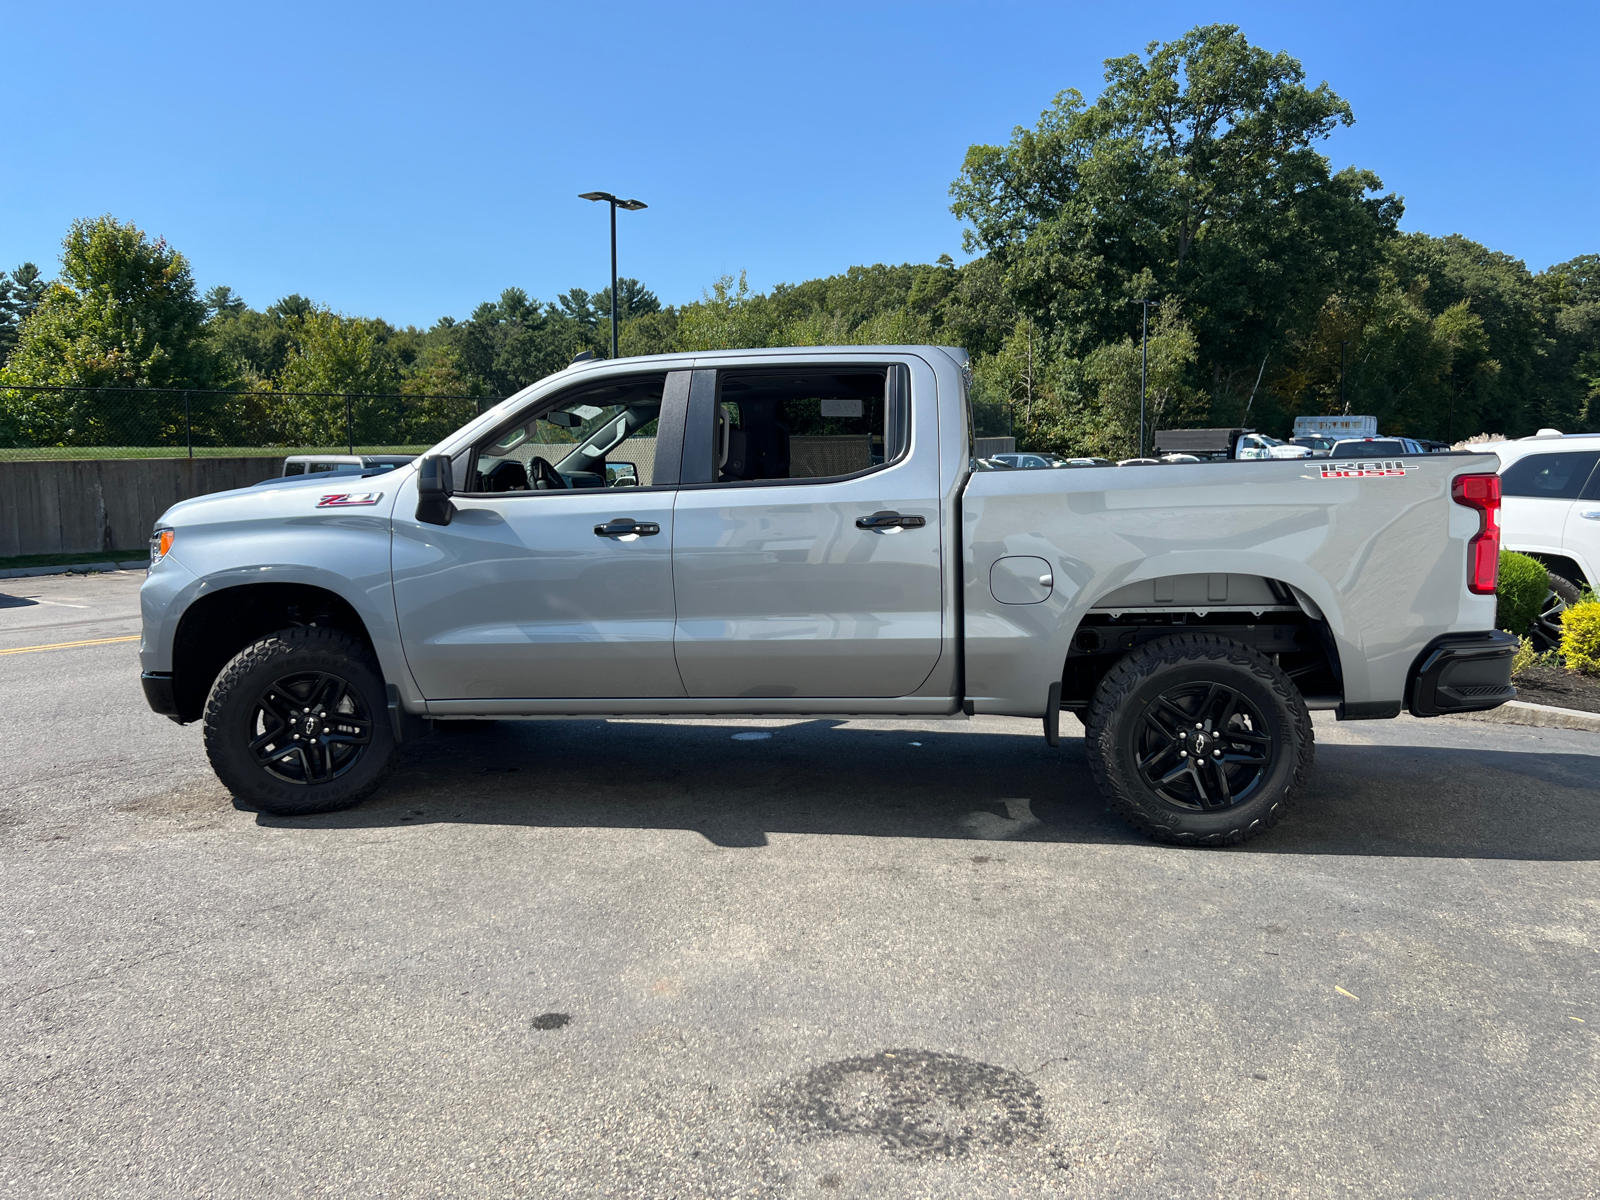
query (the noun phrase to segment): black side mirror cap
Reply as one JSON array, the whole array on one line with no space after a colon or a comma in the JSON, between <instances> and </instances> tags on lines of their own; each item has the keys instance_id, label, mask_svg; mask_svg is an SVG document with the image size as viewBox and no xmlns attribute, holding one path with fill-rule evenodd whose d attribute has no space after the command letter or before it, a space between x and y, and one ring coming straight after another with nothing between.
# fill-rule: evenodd
<instances>
[{"instance_id":1,"label":"black side mirror cap","mask_svg":"<svg viewBox=\"0 0 1600 1200\"><path fill-rule=\"evenodd\" d=\"M444 455L429 455L420 460L418 479L418 503L415 518L421 522L444 526L450 523L456 511L449 498L453 495L452 468L451 458Z\"/></svg>"}]
</instances>

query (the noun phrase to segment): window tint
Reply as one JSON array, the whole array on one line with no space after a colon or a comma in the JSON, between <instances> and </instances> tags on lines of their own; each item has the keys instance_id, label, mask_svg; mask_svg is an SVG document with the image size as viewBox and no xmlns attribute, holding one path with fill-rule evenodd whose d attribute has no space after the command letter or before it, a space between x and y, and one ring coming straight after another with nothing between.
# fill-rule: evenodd
<instances>
[{"instance_id":1,"label":"window tint","mask_svg":"<svg viewBox=\"0 0 1600 1200\"><path fill-rule=\"evenodd\" d=\"M1574 452L1527 455L1502 471L1502 490L1504 495L1560 499L1577 499L1600 457L1600 452Z\"/></svg>"},{"instance_id":2,"label":"window tint","mask_svg":"<svg viewBox=\"0 0 1600 1200\"><path fill-rule=\"evenodd\" d=\"M301 475L305 473L305 466L301 463L287 464L284 472L285 476Z\"/></svg>"},{"instance_id":3,"label":"window tint","mask_svg":"<svg viewBox=\"0 0 1600 1200\"><path fill-rule=\"evenodd\" d=\"M840 477L865 471L898 457L906 441L906 390L895 377L901 368L826 368L809 370L720 372L714 413L713 448L717 482L728 483L786 479L820 479Z\"/></svg>"},{"instance_id":4,"label":"window tint","mask_svg":"<svg viewBox=\"0 0 1600 1200\"><path fill-rule=\"evenodd\" d=\"M660 413L666 375L654 374L615 380L604 385L571 392L522 413L496 431L477 447L472 478L466 490L479 493L519 493L652 486L655 458L657 419Z\"/></svg>"},{"instance_id":5,"label":"window tint","mask_svg":"<svg viewBox=\"0 0 1600 1200\"><path fill-rule=\"evenodd\" d=\"M1416 451L1409 451L1405 442L1400 439L1372 439L1358 441L1350 440L1339 442L1334 448L1334 457L1364 457L1404 455Z\"/></svg>"}]
</instances>

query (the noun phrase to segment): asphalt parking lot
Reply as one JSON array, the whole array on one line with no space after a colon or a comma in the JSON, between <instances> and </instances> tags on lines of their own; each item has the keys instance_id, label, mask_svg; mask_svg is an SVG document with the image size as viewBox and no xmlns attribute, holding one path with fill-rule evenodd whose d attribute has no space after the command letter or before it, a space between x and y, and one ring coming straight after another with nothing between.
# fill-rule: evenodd
<instances>
[{"instance_id":1,"label":"asphalt parking lot","mask_svg":"<svg viewBox=\"0 0 1600 1200\"><path fill-rule=\"evenodd\" d=\"M231 1196L1588 1196L1600 1178L1600 734L1456 722L1318 723L1312 791L1276 832L1238 851L1175 850L1143 843L1104 810L1074 736L1048 749L1033 722L503 722L416 742L385 792L347 814L280 820L237 809L208 771L197 727L178 728L143 706L134 635L138 574L0 581L0 649L90 643L0 656L0 849L6 934L0 1076L0 1192L13 1197Z\"/></svg>"}]
</instances>

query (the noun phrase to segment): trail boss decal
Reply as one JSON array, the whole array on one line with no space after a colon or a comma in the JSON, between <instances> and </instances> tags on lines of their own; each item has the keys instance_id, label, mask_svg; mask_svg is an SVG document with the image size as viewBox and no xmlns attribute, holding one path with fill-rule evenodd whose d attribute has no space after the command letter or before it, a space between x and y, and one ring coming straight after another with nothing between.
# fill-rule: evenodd
<instances>
[{"instance_id":1,"label":"trail boss decal","mask_svg":"<svg viewBox=\"0 0 1600 1200\"><path fill-rule=\"evenodd\" d=\"M1401 476L1406 474L1405 462L1398 460L1382 460L1380 461L1366 461L1330 463L1322 468L1321 477L1325 479L1334 479Z\"/></svg>"},{"instance_id":2,"label":"trail boss decal","mask_svg":"<svg viewBox=\"0 0 1600 1200\"><path fill-rule=\"evenodd\" d=\"M365 493L344 493L323 495L315 507L319 508L368 506L377 504L382 497L383 492L369 492Z\"/></svg>"}]
</instances>

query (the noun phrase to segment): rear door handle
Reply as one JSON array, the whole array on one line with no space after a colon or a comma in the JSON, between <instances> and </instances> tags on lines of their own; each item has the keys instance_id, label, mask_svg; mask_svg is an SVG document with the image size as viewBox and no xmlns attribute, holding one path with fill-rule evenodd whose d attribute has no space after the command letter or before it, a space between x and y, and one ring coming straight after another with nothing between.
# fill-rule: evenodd
<instances>
[{"instance_id":1,"label":"rear door handle","mask_svg":"<svg viewBox=\"0 0 1600 1200\"><path fill-rule=\"evenodd\" d=\"M889 510L883 510L857 519L855 523L858 528L867 529L907 528L920 528L926 525L925 517L914 515L905 515Z\"/></svg>"},{"instance_id":2,"label":"rear door handle","mask_svg":"<svg viewBox=\"0 0 1600 1200\"><path fill-rule=\"evenodd\" d=\"M643 536L652 536L660 533L660 524L652 522L638 522L631 518L614 518L606 523L592 527L597 536L619 539Z\"/></svg>"},{"instance_id":3,"label":"rear door handle","mask_svg":"<svg viewBox=\"0 0 1600 1200\"><path fill-rule=\"evenodd\" d=\"M1585 511L1580 514L1584 519L1600 521L1600 510Z\"/></svg>"}]
</instances>

